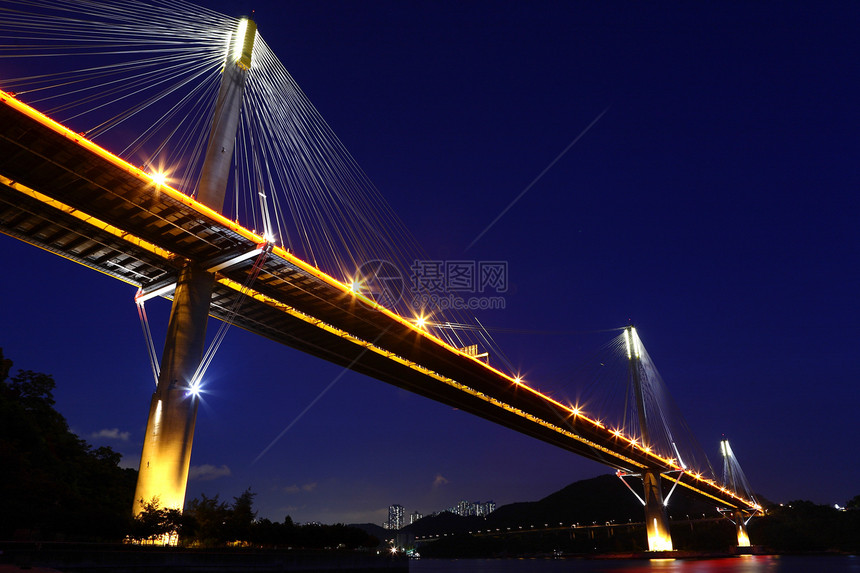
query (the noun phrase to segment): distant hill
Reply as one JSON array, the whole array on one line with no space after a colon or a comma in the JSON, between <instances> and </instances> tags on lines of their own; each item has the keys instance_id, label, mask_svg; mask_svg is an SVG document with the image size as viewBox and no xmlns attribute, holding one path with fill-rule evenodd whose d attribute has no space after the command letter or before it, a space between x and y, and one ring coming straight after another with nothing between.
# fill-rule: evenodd
<instances>
[{"instance_id":1,"label":"distant hill","mask_svg":"<svg viewBox=\"0 0 860 573\"><path fill-rule=\"evenodd\" d=\"M462 533L489 528L525 528L550 526L579 524L583 525L613 521L617 523L643 521L644 516L642 504L616 475L609 474L575 482L537 501L518 502L502 506L485 518L477 517L462 517L447 512L434 516L426 517L402 530L419 537L447 533ZM680 519L689 515L693 517L705 515L712 517L717 515L712 505L691 497L683 487L679 487L672 495L669 511L670 515ZM665 496L673 483L664 481ZM635 478L628 482L636 488Z\"/></svg>"},{"instance_id":2,"label":"distant hill","mask_svg":"<svg viewBox=\"0 0 860 573\"><path fill-rule=\"evenodd\" d=\"M403 528L402 531L419 537L424 536L447 533L463 533L487 527L485 518L472 516L464 517L446 511L439 514L425 517L410 525Z\"/></svg>"},{"instance_id":3,"label":"distant hill","mask_svg":"<svg viewBox=\"0 0 860 573\"><path fill-rule=\"evenodd\" d=\"M560 490L534 502L521 502L503 506L488 516L488 522L500 526L539 526L562 523L568 525L575 523L588 524L595 522L603 523L607 521L625 522L630 520L643 521L643 509L641 504L617 476L609 474L572 483Z\"/></svg>"},{"instance_id":4,"label":"distant hill","mask_svg":"<svg viewBox=\"0 0 860 573\"><path fill-rule=\"evenodd\" d=\"M382 541L393 537L394 532L388 530L378 525L371 523L364 523L362 524L349 524L349 527L354 527L360 529Z\"/></svg>"}]
</instances>

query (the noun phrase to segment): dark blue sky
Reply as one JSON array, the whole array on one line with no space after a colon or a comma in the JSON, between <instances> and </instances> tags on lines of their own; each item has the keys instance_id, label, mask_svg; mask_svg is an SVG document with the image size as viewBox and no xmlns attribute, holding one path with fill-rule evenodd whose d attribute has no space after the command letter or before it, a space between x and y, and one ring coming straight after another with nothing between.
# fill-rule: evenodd
<instances>
[{"instance_id":1,"label":"dark blue sky","mask_svg":"<svg viewBox=\"0 0 860 573\"><path fill-rule=\"evenodd\" d=\"M691 427L716 464L720 435L727 434L754 489L775 502L798 498L839 504L860 493L857 435L858 307L858 87L860 8L856 3L713 3L677 4L554 2L314 2L211 2L211 6L234 17L255 9L260 32L433 259L507 260L510 284L505 309L481 314L484 324L515 329L588 332L622 326L632 320ZM210 369L210 392L200 413L192 464L230 474L189 483L189 496L219 493L228 500L251 486L261 516L278 519L381 522L393 502L428 514L463 499L508 502L537 499L573 481L608 469L447 407L352 373L339 380L255 465L251 461L337 377L339 368L233 329ZM0 345L17 366L55 374L59 408L82 437L119 450L136 466L153 385L130 287L7 237L0 237L5 272L0 280ZM558 396L575 396L581 383L571 375L581 358L615 334L499 334L498 341L531 383ZM604 115L471 249L465 248L603 111ZM169 302L148 303L160 349ZM118 429L118 438L91 437L104 429Z\"/></svg>"}]
</instances>

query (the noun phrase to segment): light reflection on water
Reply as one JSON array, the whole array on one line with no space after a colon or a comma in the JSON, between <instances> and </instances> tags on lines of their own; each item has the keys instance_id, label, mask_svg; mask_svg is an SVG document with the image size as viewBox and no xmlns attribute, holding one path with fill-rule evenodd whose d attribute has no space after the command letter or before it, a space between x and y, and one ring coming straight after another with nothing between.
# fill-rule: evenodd
<instances>
[{"instance_id":1,"label":"light reflection on water","mask_svg":"<svg viewBox=\"0 0 860 573\"><path fill-rule=\"evenodd\" d=\"M860 556L740 556L727 558L709 559L602 560L497 559L473 559L451 560L420 559L410 562L409 573L648 573L860 573Z\"/></svg>"}]
</instances>

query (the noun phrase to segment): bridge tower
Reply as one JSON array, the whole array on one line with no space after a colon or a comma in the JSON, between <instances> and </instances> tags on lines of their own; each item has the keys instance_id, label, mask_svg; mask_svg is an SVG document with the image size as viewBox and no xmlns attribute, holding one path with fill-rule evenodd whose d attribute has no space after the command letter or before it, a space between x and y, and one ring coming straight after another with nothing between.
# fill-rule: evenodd
<instances>
[{"instance_id":1,"label":"bridge tower","mask_svg":"<svg viewBox=\"0 0 860 573\"><path fill-rule=\"evenodd\" d=\"M203 357L206 329L215 275L191 261L186 261L179 274L173 300L157 386L152 398L136 488L133 514L137 516L143 509L143 505L157 498L160 507L183 509L195 424L199 400L196 394L196 382L192 379ZM245 79L250 68L256 29L253 19L242 19L233 37L224 67L196 197L198 201L218 212L222 210L226 191L243 96Z\"/></svg>"},{"instance_id":2,"label":"bridge tower","mask_svg":"<svg viewBox=\"0 0 860 573\"><path fill-rule=\"evenodd\" d=\"M673 551L673 546L670 533L668 516L665 507L662 489L660 471L645 468L642 473L644 492L645 519L649 551ZM630 325L625 330L625 336L628 359L630 380L634 391L640 431L640 435L643 445L651 444L647 423L647 414L645 409L642 383L640 351L641 347L634 327Z\"/></svg>"},{"instance_id":3,"label":"bridge tower","mask_svg":"<svg viewBox=\"0 0 860 573\"><path fill-rule=\"evenodd\" d=\"M738 464L728 440L722 439L720 445L721 453L724 461L723 482L736 491L744 491L751 498L753 497L747 486L745 477ZM735 524L738 543L738 547L750 547L751 545L746 526L751 516L738 507L730 511L723 511L724 515Z\"/></svg>"}]
</instances>

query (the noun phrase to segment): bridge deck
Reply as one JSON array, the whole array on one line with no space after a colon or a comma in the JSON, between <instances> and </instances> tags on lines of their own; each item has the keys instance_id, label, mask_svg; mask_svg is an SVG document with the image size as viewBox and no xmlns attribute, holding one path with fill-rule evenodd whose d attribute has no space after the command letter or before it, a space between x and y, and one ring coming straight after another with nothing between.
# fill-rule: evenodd
<instances>
[{"instance_id":1,"label":"bridge deck","mask_svg":"<svg viewBox=\"0 0 860 573\"><path fill-rule=\"evenodd\" d=\"M634 472L646 467L666 472L679 469L671 462L612 432L592 418L580 414L452 347L369 300L282 249L274 248L265 258L261 270L249 289L242 289L257 258L252 257L217 272L210 314L283 344L501 424L611 467ZM186 260L208 268L258 249L263 239L175 190L155 184L149 176L0 91L0 231L149 291L171 283ZM673 474L685 486L728 507L748 507L752 504L689 472ZM239 299L242 306L234 317L230 310Z\"/></svg>"}]
</instances>

